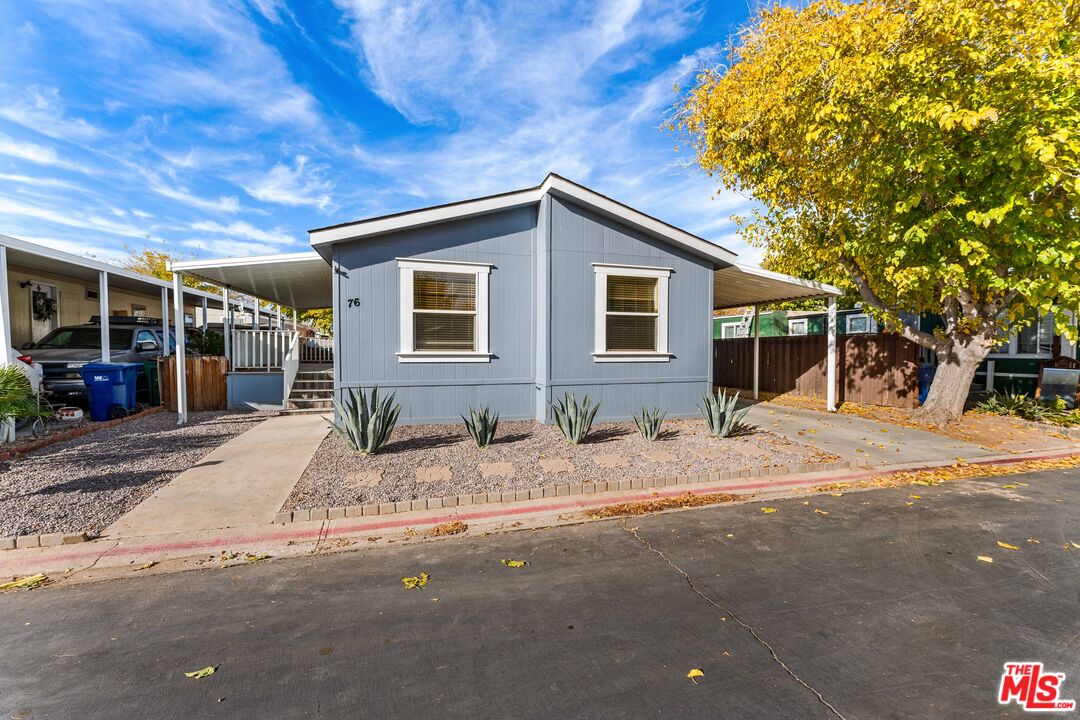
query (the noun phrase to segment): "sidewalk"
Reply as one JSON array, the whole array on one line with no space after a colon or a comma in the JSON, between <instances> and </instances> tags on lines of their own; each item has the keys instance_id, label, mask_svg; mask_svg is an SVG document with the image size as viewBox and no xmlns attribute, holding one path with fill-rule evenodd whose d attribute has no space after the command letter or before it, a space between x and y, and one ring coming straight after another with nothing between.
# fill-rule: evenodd
<instances>
[{"instance_id":1,"label":"sidewalk","mask_svg":"<svg viewBox=\"0 0 1080 720\"><path fill-rule=\"evenodd\" d=\"M196 465L188 469L106 529L101 536L106 540L266 524L270 523L287 498L315 452L329 431L327 421L319 415L290 415L271 418L217 448Z\"/></svg>"},{"instance_id":2,"label":"sidewalk","mask_svg":"<svg viewBox=\"0 0 1080 720\"><path fill-rule=\"evenodd\" d=\"M672 486L650 490L636 490L401 513L383 517L338 519L273 525L265 521L240 527L135 536L104 538L77 545L4 551L0 556L0 578L45 572L51 574L54 581L69 584L146 574L153 574L245 563L244 552L281 558L321 552L374 547L425 535L435 525L456 521L469 524L469 534L542 528L585 522L584 510L619 503L649 500L686 494L727 493L754 495L746 501L757 502L787 495L824 483L844 482L855 483L880 472L865 468L841 470ZM1047 460L1077 455L1074 449L1050 453L983 457L978 464L996 465L1031 460ZM911 463L891 469L915 470L953 464L954 459L940 459L936 462ZM141 569L148 562L154 566Z\"/></svg>"},{"instance_id":3,"label":"sidewalk","mask_svg":"<svg viewBox=\"0 0 1080 720\"><path fill-rule=\"evenodd\" d=\"M850 461L862 461L878 467L886 467L900 463L915 463L940 461L973 460L999 454L1000 450L990 449L974 443L953 439L933 432L889 424L853 415L820 412L765 402L760 402L751 406L745 422L798 442L810 444Z\"/></svg>"}]
</instances>

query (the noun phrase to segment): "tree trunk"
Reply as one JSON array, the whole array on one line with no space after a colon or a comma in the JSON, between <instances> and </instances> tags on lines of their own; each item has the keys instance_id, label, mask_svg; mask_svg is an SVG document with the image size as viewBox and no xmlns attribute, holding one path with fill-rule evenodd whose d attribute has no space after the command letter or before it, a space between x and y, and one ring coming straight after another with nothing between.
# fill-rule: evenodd
<instances>
[{"instance_id":1,"label":"tree trunk","mask_svg":"<svg viewBox=\"0 0 1080 720\"><path fill-rule=\"evenodd\" d=\"M962 416L971 385L978 367L988 354L988 350L973 343L961 348L956 348L938 355L939 363L925 402L915 415L920 419L940 427L958 419Z\"/></svg>"}]
</instances>

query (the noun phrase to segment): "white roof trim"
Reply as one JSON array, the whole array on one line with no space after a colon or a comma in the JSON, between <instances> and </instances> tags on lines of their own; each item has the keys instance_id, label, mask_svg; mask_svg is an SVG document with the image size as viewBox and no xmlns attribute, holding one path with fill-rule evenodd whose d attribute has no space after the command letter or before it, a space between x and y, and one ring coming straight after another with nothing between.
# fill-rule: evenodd
<instances>
[{"instance_id":1,"label":"white roof trim","mask_svg":"<svg viewBox=\"0 0 1080 720\"><path fill-rule=\"evenodd\" d=\"M809 289L818 290L822 296L840 296L844 293L838 288L832 285L767 270L760 267L733 263L734 267L744 273L768 279L796 285Z\"/></svg>"},{"instance_id":2,"label":"white roof trim","mask_svg":"<svg viewBox=\"0 0 1080 720\"><path fill-rule=\"evenodd\" d=\"M577 201L597 211L656 236L662 237L699 255L727 264L732 263L737 254L552 173L537 187L518 191L344 224L310 231L309 236L313 247L319 248L339 242L360 239L410 228L434 224L538 202L548 193Z\"/></svg>"},{"instance_id":3,"label":"white roof trim","mask_svg":"<svg viewBox=\"0 0 1080 720\"><path fill-rule=\"evenodd\" d=\"M43 245L0 234L0 245L32 254L59 262L77 265L83 267L106 272L111 275L121 276L134 281L142 282L162 288L173 289L171 281L163 280L115 265L90 258L69 253ZM210 299L219 299L219 295L188 287L184 287L184 295Z\"/></svg>"},{"instance_id":4,"label":"white roof trim","mask_svg":"<svg viewBox=\"0 0 1080 720\"><path fill-rule=\"evenodd\" d=\"M175 261L167 263L167 269L174 272L194 272L201 269L214 268L250 266L309 260L324 260L317 252L310 251L295 253L200 260Z\"/></svg>"}]
</instances>

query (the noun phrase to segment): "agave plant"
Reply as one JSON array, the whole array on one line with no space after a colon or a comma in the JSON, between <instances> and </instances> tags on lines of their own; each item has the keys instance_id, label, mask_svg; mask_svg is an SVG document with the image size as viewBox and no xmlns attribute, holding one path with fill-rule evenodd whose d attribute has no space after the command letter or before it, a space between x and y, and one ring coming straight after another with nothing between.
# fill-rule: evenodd
<instances>
[{"instance_id":1,"label":"agave plant","mask_svg":"<svg viewBox=\"0 0 1080 720\"><path fill-rule=\"evenodd\" d=\"M643 407L640 415L633 413L633 419L638 431L642 438L651 441L655 440L659 435L666 414L658 408L653 408L650 412Z\"/></svg>"},{"instance_id":2,"label":"agave plant","mask_svg":"<svg viewBox=\"0 0 1080 720\"><path fill-rule=\"evenodd\" d=\"M571 444L577 445L585 438L589 431L596 413L599 408L599 403L594 406L587 395L579 406L573 393L565 393L564 398L553 403L549 403L555 416L556 422L564 436Z\"/></svg>"},{"instance_id":3,"label":"agave plant","mask_svg":"<svg viewBox=\"0 0 1080 720\"><path fill-rule=\"evenodd\" d=\"M489 408L485 406L478 411L469 408L469 417L461 416L470 435L478 448L485 448L492 442L495 436L499 419L498 413L492 414Z\"/></svg>"},{"instance_id":4,"label":"agave plant","mask_svg":"<svg viewBox=\"0 0 1080 720\"><path fill-rule=\"evenodd\" d=\"M749 412L749 408L739 411L735 410L739 394L728 397L725 391L719 390L716 395L704 394L702 398L702 403L699 407L705 419L711 434L716 437L728 437L737 427L745 415Z\"/></svg>"},{"instance_id":5,"label":"agave plant","mask_svg":"<svg viewBox=\"0 0 1080 720\"><path fill-rule=\"evenodd\" d=\"M394 405L395 393L380 400L377 386L373 388L369 399L362 389L349 388L345 403L334 400L339 422L332 422L331 426L356 453L373 454L380 450L390 438L400 412L400 405Z\"/></svg>"}]
</instances>

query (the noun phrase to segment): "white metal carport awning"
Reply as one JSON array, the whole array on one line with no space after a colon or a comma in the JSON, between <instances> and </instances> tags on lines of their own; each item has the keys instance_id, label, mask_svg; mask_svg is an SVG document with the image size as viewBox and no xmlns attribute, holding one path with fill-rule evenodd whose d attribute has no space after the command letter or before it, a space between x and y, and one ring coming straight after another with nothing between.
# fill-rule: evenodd
<instances>
[{"instance_id":1,"label":"white metal carport awning","mask_svg":"<svg viewBox=\"0 0 1080 720\"><path fill-rule=\"evenodd\" d=\"M332 307L332 277L330 265L315 251L296 253L260 256L183 261L173 262L169 267L174 272L196 277L223 287L287 307L306 310Z\"/></svg>"},{"instance_id":2,"label":"white metal carport awning","mask_svg":"<svg viewBox=\"0 0 1080 720\"><path fill-rule=\"evenodd\" d=\"M839 297L843 293L835 286L783 274L748 265L733 264L714 271L713 284L713 309L737 308L770 303L819 298Z\"/></svg>"}]
</instances>

